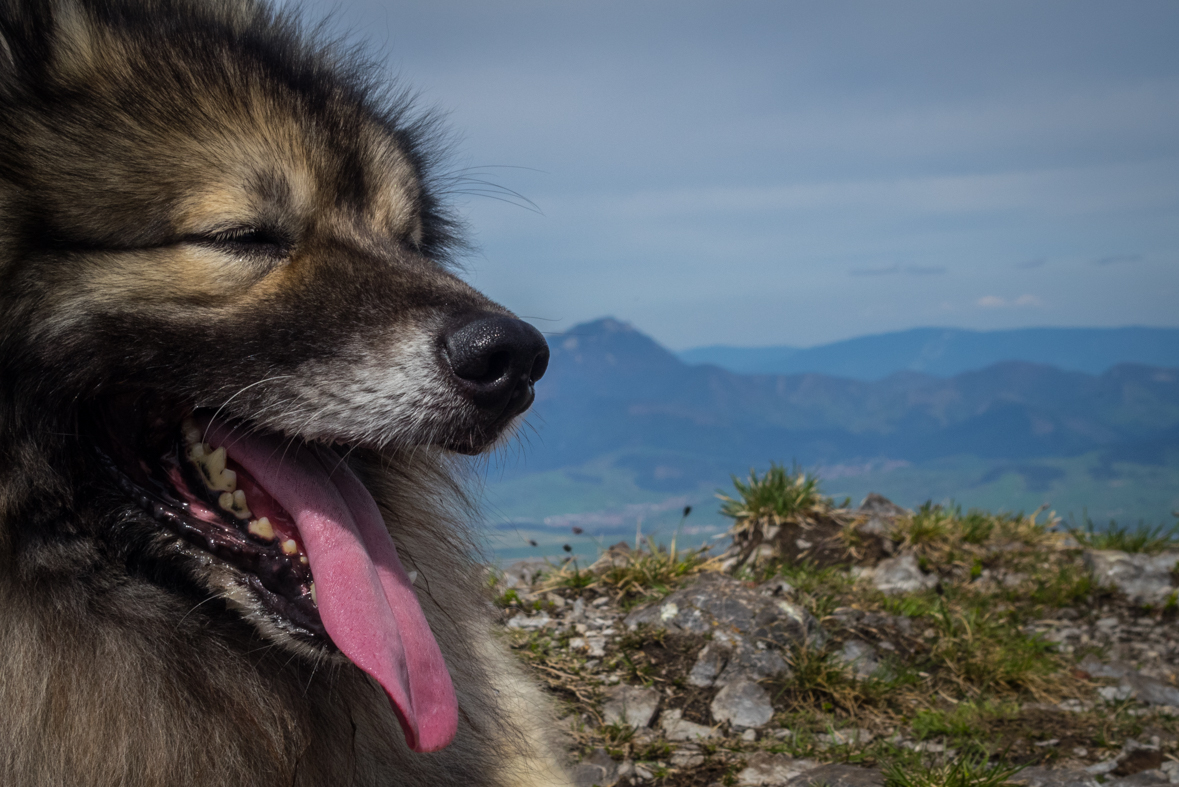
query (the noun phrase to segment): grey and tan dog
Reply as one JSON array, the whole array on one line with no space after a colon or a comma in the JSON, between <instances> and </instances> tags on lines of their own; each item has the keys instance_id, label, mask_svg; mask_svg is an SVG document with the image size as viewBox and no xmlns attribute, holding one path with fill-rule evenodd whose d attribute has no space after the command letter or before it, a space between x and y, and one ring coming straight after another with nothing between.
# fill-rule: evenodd
<instances>
[{"instance_id":1,"label":"grey and tan dog","mask_svg":"<svg viewBox=\"0 0 1179 787\"><path fill-rule=\"evenodd\" d=\"M463 525L468 517L455 456L477 454L501 439L530 404L549 354L540 334L463 283L447 267L459 240L434 167L433 128L349 56L302 33L297 23L252 0L0 0L0 785L563 785L546 704L493 638L481 575Z\"/></svg>"}]
</instances>

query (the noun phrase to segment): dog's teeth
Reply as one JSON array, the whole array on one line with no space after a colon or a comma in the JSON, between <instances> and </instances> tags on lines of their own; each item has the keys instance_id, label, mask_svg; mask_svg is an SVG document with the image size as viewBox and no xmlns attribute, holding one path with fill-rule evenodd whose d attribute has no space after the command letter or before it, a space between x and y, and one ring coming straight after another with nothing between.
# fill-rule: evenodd
<instances>
[{"instance_id":1,"label":"dog's teeth","mask_svg":"<svg viewBox=\"0 0 1179 787\"><path fill-rule=\"evenodd\" d=\"M305 556L300 556L300 560L301 564L306 565L308 565L309 562L307 557Z\"/></svg>"},{"instance_id":2,"label":"dog's teeth","mask_svg":"<svg viewBox=\"0 0 1179 787\"><path fill-rule=\"evenodd\" d=\"M415 584L418 577L418 573L416 570L408 571L408 577L411 584Z\"/></svg>"},{"instance_id":3,"label":"dog's teeth","mask_svg":"<svg viewBox=\"0 0 1179 787\"><path fill-rule=\"evenodd\" d=\"M245 494L241 489L234 492L222 492L218 499L219 506L224 510L232 514L239 519L249 519L252 515L248 507Z\"/></svg>"},{"instance_id":4,"label":"dog's teeth","mask_svg":"<svg viewBox=\"0 0 1179 787\"><path fill-rule=\"evenodd\" d=\"M198 443L191 446L188 453L190 459L196 464L204 479L208 489L215 491L234 493L236 489L236 472L226 467L227 456L224 447L220 447L212 451L207 444Z\"/></svg>"},{"instance_id":5,"label":"dog's teeth","mask_svg":"<svg viewBox=\"0 0 1179 787\"><path fill-rule=\"evenodd\" d=\"M206 467L209 471L211 476L215 478L226 468L226 452L224 447L220 447L215 450L207 454L204 461Z\"/></svg>"},{"instance_id":6,"label":"dog's teeth","mask_svg":"<svg viewBox=\"0 0 1179 787\"><path fill-rule=\"evenodd\" d=\"M317 606L317 601L316 590L314 580L310 584L310 595L313 605Z\"/></svg>"},{"instance_id":7,"label":"dog's teeth","mask_svg":"<svg viewBox=\"0 0 1179 787\"><path fill-rule=\"evenodd\" d=\"M275 538L275 534L272 525L267 517L263 517L251 521L248 526L248 532L256 537L267 541L271 541Z\"/></svg>"},{"instance_id":8,"label":"dog's teeth","mask_svg":"<svg viewBox=\"0 0 1179 787\"><path fill-rule=\"evenodd\" d=\"M298 553L298 544L292 539L288 539L283 541L281 546L284 553L288 555L293 555Z\"/></svg>"}]
</instances>

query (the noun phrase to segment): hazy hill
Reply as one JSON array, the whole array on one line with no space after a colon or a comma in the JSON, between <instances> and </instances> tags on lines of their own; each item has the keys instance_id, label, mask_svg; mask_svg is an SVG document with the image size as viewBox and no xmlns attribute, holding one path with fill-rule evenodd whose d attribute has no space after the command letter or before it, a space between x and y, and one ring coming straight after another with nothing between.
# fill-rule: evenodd
<instances>
[{"instance_id":1,"label":"hazy hill","mask_svg":"<svg viewBox=\"0 0 1179 787\"><path fill-rule=\"evenodd\" d=\"M1179 368L1179 329L1128 327L1124 328L1036 328L983 332L944 328L926 328L862 337L810 348L709 346L679 352L679 359L691 364L710 363L737 373L764 374L817 373L873 381L907 369L945 378L1005 361L1023 361L1054 366L1063 369L1099 374L1121 362Z\"/></svg>"},{"instance_id":2,"label":"hazy hill","mask_svg":"<svg viewBox=\"0 0 1179 787\"><path fill-rule=\"evenodd\" d=\"M815 464L882 456L914 461L962 453L1011 459L1074 454L1098 448L1132 456L1162 442L1179 445L1179 371L1123 363L1098 376L1023 362L1007 362L947 378L902 371L874 383L824 375L741 375L710 365L689 365L634 328L609 318L576 327L553 339L549 374L537 390L538 438L529 450L528 467L534 470L580 464L608 451L682 452L679 469L664 466L662 488L686 487L720 467L741 467L773 458ZM664 465L672 459L662 455L648 461ZM644 463L630 459L637 470Z\"/></svg>"},{"instance_id":3,"label":"hazy hill","mask_svg":"<svg viewBox=\"0 0 1179 787\"><path fill-rule=\"evenodd\" d=\"M504 452L489 485L499 521L566 521L560 515L613 510L602 522L635 523L635 506L661 506L665 520L689 499L704 511L716 508L711 494L734 474L775 461L825 468L825 477L842 479L827 491L860 494L870 490L895 495L904 506L951 496L970 505L1017 508L1053 502L1079 514L1085 507L1095 516L1164 520L1179 503L1179 369L1122 363L1098 375L1013 360L944 378L906 370L873 382L818 374L742 375L711 365L691 365L630 326L604 318L550 338L552 358L522 440L522 450Z\"/></svg>"}]
</instances>

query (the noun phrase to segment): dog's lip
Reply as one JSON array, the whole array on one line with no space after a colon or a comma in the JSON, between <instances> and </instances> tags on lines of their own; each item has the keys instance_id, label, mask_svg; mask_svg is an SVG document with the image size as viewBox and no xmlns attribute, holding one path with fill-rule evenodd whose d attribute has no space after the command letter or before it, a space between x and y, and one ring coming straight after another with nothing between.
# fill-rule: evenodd
<instances>
[{"instance_id":1,"label":"dog's lip","mask_svg":"<svg viewBox=\"0 0 1179 787\"><path fill-rule=\"evenodd\" d=\"M201 560L215 559L242 578L241 582L262 609L281 622L281 628L304 643L335 649L310 595L312 577L303 554L284 552L281 539L268 543L248 533L247 524L223 513L200 483L198 473L187 460L181 426L187 409L162 408L157 414L137 403L134 407L114 405L99 422L107 422L105 433L94 445L98 457L120 489L159 524L185 544L183 552Z\"/></svg>"}]
</instances>

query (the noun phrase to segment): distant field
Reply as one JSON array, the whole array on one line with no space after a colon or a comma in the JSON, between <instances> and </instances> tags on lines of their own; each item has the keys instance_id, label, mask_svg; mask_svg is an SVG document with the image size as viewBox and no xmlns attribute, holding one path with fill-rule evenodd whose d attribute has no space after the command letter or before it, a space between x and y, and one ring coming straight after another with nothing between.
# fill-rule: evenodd
<instances>
[{"instance_id":1,"label":"distant field","mask_svg":"<svg viewBox=\"0 0 1179 787\"><path fill-rule=\"evenodd\" d=\"M823 475L823 491L836 498L850 497L855 505L869 492L878 492L909 508L928 500L998 511L1033 511L1045 503L1065 519L1080 523L1086 515L1101 527L1112 519L1122 524L1175 522L1171 512L1179 509L1179 463L1160 464L1104 463L1096 452L1074 457L1005 462L962 456L915 464L879 462L829 468ZM639 488L633 471L614 467L604 458L580 467L534 474L498 483L490 481L485 490L489 545L500 561L543 556L565 557L563 545L569 544L581 560L596 558L599 548L623 539L633 542L637 520L643 519L643 532L667 541L675 531L684 505L694 506L679 544L700 544L726 528L728 521L719 515L715 491L730 487L727 477L675 496ZM584 531L580 536L571 531L576 525Z\"/></svg>"}]
</instances>

